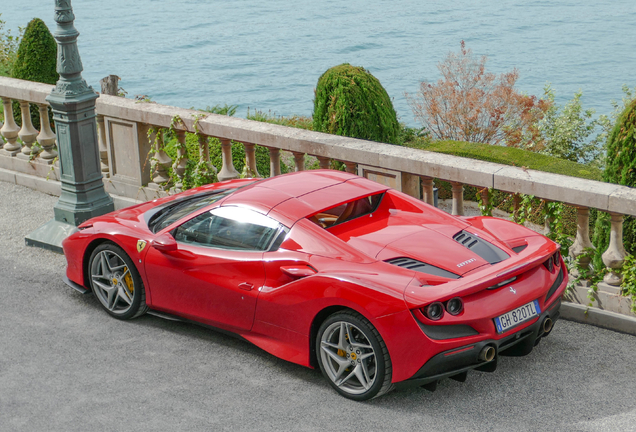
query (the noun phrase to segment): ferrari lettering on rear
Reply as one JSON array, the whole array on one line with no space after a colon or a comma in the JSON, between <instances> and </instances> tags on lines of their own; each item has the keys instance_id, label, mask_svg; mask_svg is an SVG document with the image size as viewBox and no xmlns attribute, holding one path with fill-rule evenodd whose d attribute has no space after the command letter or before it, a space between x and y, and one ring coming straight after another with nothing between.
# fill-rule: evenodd
<instances>
[{"instance_id":1,"label":"ferrari lettering on rear","mask_svg":"<svg viewBox=\"0 0 636 432\"><path fill-rule=\"evenodd\" d=\"M465 261L456 265L458 266L456 267L460 268L468 264L476 261L475 257Z\"/></svg>"}]
</instances>

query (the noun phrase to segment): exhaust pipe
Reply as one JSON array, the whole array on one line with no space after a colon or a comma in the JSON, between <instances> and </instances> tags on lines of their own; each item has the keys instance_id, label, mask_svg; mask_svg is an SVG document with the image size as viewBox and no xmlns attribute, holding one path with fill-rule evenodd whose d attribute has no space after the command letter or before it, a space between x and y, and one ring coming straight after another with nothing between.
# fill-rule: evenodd
<instances>
[{"instance_id":1,"label":"exhaust pipe","mask_svg":"<svg viewBox=\"0 0 636 432\"><path fill-rule=\"evenodd\" d=\"M478 358L479 360L488 362L492 361L495 357L496 352L494 347L490 346L487 346L483 348L479 354Z\"/></svg>"},{"instance_id":2,"label":"exhaust pipe","mask_svg":"<svg viewBox=\"0 0 636 432\"><path fill-rule=\"evenodd\" d=\"M548 316L543 322L542 327L543 331L545 334L546 336L552 330L553 326L553 322Z\"/></svg>"}]
</instances>

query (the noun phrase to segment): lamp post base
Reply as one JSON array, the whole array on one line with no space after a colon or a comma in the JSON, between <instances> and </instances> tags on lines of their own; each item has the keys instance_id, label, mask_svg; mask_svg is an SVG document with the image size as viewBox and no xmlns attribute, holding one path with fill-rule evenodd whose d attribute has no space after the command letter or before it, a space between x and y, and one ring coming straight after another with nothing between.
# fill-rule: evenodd
<instances>
[{"instance_id":1,"label":"lamp post base","mask_svg":"<svg viewBox=\"0 0 636 432\"><path fill-rule=\"evenodd\" d=\"M65 238L78 231L76 226L53 219L47 222L29 234L25 238L25 242L27 246L37 247L63 254L62 242Z\"/></svg>"}]
</instances>

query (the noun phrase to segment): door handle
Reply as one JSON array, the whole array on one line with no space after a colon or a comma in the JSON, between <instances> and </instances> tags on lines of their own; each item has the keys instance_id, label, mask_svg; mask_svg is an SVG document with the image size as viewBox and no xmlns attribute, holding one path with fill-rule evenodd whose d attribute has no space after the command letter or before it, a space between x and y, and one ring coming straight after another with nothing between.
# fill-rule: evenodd
<instances>
[{"instance_id":1,"label":"door handle","mask_svg":"<svg viewBox=\"0 0 636 432\"><path fill-rule=\"evenodd\" d=\"M253 289L254 285L250 283L245 282L240 284L239 283L238 287L243 290L249 291Z\"/></svg>"}]
</instances>

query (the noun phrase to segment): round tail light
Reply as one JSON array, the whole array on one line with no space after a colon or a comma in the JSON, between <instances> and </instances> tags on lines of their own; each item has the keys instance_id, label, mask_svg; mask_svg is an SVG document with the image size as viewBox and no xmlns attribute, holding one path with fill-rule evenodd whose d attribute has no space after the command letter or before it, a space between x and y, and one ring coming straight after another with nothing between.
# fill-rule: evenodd
<instances>
[{"instance_id":1,"label":"round tail light","mask_svg":"<svg viewBox=\"0 0 636 432\"><path fill-rule=\"evenodd\" d=\"M453 315L457 315L462 312L463 308L463 302L461 298L457 297L456 297L449 300L446 305L446 310L449 314Z\"/></svg>"},{"instance_id":2,"label":"round tail light","mask_svg":"<svg viewBox=\"0 0 636 432\"><path fill-rule=\"evenodd\" d=\"M434 302L427 306L425 310L426 314L426 316L430 319L435 321L440 319L443 317L444 313L444 308L441 302Z\"/></svg>"}]
</instances>

